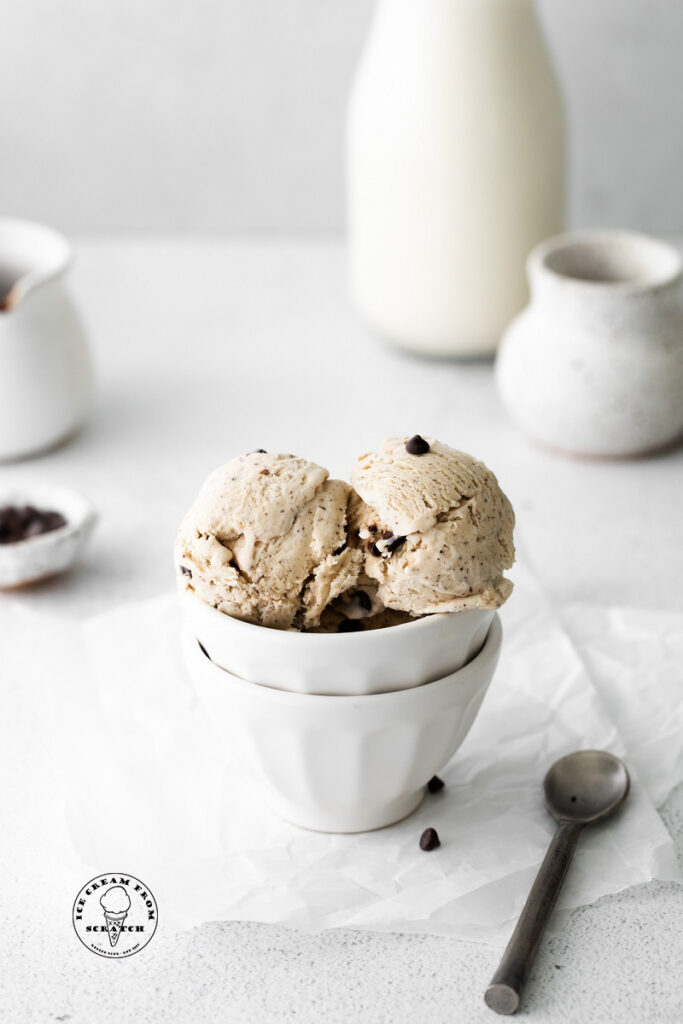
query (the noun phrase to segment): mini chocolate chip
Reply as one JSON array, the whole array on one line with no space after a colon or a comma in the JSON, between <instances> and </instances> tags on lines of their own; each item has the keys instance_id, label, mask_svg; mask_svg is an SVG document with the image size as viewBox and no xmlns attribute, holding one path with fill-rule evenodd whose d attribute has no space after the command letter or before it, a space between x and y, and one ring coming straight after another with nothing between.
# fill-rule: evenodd
<instances>
[{"instance_id":1,"label":"mini chocolate chip","mask_svg":"<svg viewBox=\"0 0 683 1024\"><path fill-rule=\"evenodd\" d=\"M370 612L372 607L372 601L369 594L365 591L359 589L356 593L355 597L361 609L367 612Z\"/></svg>"},{"instance_id":2,"label":"mini chocolate chip","mask_svg":"<svg viewBox=\"0 0 683 1024\"><path fill-rule=\"evenodd\" d=\"M429 793L433 794L438 792L444 788L445 784L442 779L435 775L431 778L427 784L427 788Z\"/></svg>"},{"instance_id":3,"label":"mini chocolate chip","mask_svg":"<svg viewBox=\"0 0 683 1024\"><path fill-rule=\"evenodd\" d=\"M368 549L371 554L376 557L382 557L379 549L375 543L369 545Z\"/></svg>"},{"instance_id":4,"label":"mini chocolate chip","mask_svg":"<svg viewBox=\"0 0 683 1024\"><path fill-rule=\"evenodd\" d=\"M421 435L416 434L407 441L405 448L408 454L420 456L430 452L430 445Z\"/></svg>"},{"instance_id":5,"label":"mini chocolate chip","mask_svg":"<svg viewBox=\"0 0 683 1024\"><path fill-rule=\"evenodd\" d=\"M378 528L377 526L373 524L368 527L369 531L373 534L377 532Z\"/></svg>"},{"instance_id":6,"label":"mini chocolate chip","mask_svg":"<svg viewBox=\"0 0 683 1024\"><path fill-rule=\"evenodd\" d=\"M262 449L257 449L253 451L248 453L249 454L267 454L266 450Z\"/></svg>"},{"instance_id":7,"label":"mini chocolate chip","mask_svg":"<svg viewBox=\"0 0 683 1024\"><path fill-rule=\"evenodd\" d=\"M270 475L270 470L266 468L265 468L260 471L259 475Z\"/></svg>"},{"instance_id":8,"label":"mini chocolate chip","mask_svg":"<svg viewBox=\"0 0 683 1024\"><path fill-rule=\"evenodd\" d=\"M339 625L337 631L339 633L346 633L362 631L363 627L359 620L345 619Z\"/></svg>"},{"instance_id":9,"label":"mini chocolate chip","mask_svg":"<svg viewBox=\"0 0 683 1024\"><path fill-rule=\"evenodd\" d=\"M49 511L42 514L42 520L45 528L43 532L48 532L60 528L66 524L66 519L61 513L54 511Z\"/></svg>"},{"instance_id":10,"label":"mini chocolate chip","mask_svg":"<svg viewBox=\"0 0 683 1024\"><path fill-rule=\"evenodd\" d=\"M405 542L406 538L405 536L393 536L386 542L385 547L386 552L392 553L401 545Z\"/></svg>"},{"instance_id":11,"label":"mini chocolate chip","mask_svg":"<svg viewBox=\"0 0 683 1024\"><path fill-rule=\"evenodd\" d=\"M437 831L433 828L430 827L425 829L420 838L419 843L420 848L424 851L432 851L441 845Z\"/></svg>"},{"instance_id":12,"label":"mini chocolate chip","mask_svg":"<svg viewBox=\"0 0 683 1024\"><path fill-rule=\"evenodd\" d=\"M346 548L347 546L347 542L344 542L343 544L333 551L333 555L336 556L340 555Z\"/></svg>"},{"instance_id":13,"label":"mini chocolate chip","mask_svg":"<svg viewBox=\"0 0 683 1024\"><path fill-rule=\"evenodd\" d=\"M192 577L192 573L191 569L186 566L182 565L181 564L180 569L181 573L191 579Z\"/></svg>"}]
</instances>

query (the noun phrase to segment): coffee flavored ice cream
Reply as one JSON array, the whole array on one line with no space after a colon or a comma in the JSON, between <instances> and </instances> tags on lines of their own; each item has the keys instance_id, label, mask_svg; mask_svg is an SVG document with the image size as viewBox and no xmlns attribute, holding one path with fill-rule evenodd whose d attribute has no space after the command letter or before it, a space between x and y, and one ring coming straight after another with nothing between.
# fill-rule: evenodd
<instances>
[{"instance_id":1,"label":"coffee flavored ice cream","mask_svg":"<svg viewBox=\"0 0 683 1024\"><path fill-rule=\"evenodd\" d=\"M347 509L351 490L345 482L328 479L328 470L295 456L258 451L235 458L210 475L183 521L175 545L175 557L181 586L230 616L269 627L310 629L318 626L324 609L338 597L356 585L362 562L362 552L347 545Z\"/></svg>"},{"instance_id":2,"label":"coffee flavored ice cream","mask_svg":"<svg viewBox=\"0 0 683 1024\"><path fill-rule=\"evenodd\" d=\"M350 478L356 493L350 507L351 540L364 552L364 573L376 584L376 598L385 608L405 611L414 616L479 608L497 608L508 598L513 584L502 575L514 562L513 530L515 514L492 473L484 464L437 441L416 436L409 438L392 438L383 442L376 452L360 456Z\"/></svg>"}]
</instances>

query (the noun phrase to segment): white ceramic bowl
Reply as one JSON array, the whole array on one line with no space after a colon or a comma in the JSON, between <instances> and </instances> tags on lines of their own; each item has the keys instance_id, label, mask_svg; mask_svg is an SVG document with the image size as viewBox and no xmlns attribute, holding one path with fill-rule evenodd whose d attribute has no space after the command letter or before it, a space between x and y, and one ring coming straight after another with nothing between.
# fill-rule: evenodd
<instances>
[{"instance_id":1,"label":"white ceramic bowl","mask_svg":"<svg viewBox=\"0 0 683 1024\"><path fill-rule=\"evenodd\" d=\"M32 505L41 510L51 510L60 512L66 520L66 524L58 529L15 543L0 545L0 588L12 588L27 585L67 570L75 563L92 532L97 518L94 510L86 500L74 492L65 488L48 486L18 486L12 490L0 493L0 507L11 505L19 506Z\"/></svg>"},{"instance_id":2,"label":"white ceramic bowl","mask_svg":"<svg viewBox=\"0 0 683 1024\"><path fill-rule=\"evenodd\" d=\"M191 594L183 592L181 600L193 632L216 665L242 679L293 692L321 695L358 695L391 692L427 683L459 669L474 657L483 645L494 615L493 610L473 610L428 616L405 624L363 632L332 634L301 633L266 628L233 618L215 609Z\"/></svg>"},{"instance_id":3,"label":"white ceramic bowl","mask_svg":"<svg viewBox=\"0 0 683 1024\"><path fill-rule=\"evenodd\" d=\"M464 740L476 716L494 672L501 647L502 628L496 615L483 648L469 664L452 674L422 686L391 693L357 696L323 696L285 692L239 679L213 664L203 653L188 623L184 628L182 644L185 662L203 705L228 748L231 761L238 759L265 788L266 801L286 820L309 829L333 832L355 832L384 827L410 814L422 801L427 781L446 764ZM358 641L364 638L359 634L350 634Z\"/></svg>"}]
</instances>

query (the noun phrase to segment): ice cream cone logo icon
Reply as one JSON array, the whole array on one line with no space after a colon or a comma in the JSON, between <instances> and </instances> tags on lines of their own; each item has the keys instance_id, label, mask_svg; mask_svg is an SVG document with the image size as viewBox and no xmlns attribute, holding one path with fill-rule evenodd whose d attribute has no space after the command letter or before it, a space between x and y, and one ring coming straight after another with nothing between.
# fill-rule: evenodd
<instances>
[{"instance_id":1,"label":"ice cream cone logo icon","mask_svg":"<svg viewBox=\"0 0 683 1024\"><path fill-rule=\"evenodd\" d=\"M117 885L109 887L100 897L100 903L102 907L107 928L109 940L112 947L116 946L124 923L131 906L131 900L125 888Z\"/></svg>"}]
</instances>

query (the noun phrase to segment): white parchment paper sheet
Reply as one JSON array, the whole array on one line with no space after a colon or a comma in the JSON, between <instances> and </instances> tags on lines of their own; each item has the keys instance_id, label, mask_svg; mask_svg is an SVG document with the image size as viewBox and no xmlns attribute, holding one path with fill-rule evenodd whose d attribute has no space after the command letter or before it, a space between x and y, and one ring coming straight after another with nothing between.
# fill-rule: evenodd
<instances>
[{"instance_id":1,"label":"white parchment paper sheet","mask_svg":"<svg viewBox=\"0 0 683 1024\"><path fill-rule=\"evenodd\" d=\"M5 643L21 645L40 635L40 650L30 661L43 667L35 686L49 686L54 701L56 762L64 771L66 812L74 846L91 871L130 871L154 890L164 922L183 927L209 920L234 919L278 922L309 931L337 927L441 934L501 944L506 940L552 834L553 823L543 808L541 784L545 771L556 758L577 748L602 747L625 757L634 772L633 792L620 816L585 833L559 904L564 911L651 878L678 879L672 844L649 795L659 800L682 776L681 729L664 727L682 716L680 686L651 660L662 625L659 616L632 612L641 630L640 656L650 665L645 681L623 679L622 630L634 631L621 612L599 618L590 609L591 630L584 630L581 608L573 607L568 623L582 651L581 656L527 572L517 566L515 595L502 611L505 634L500 665L472 732L442 775L447 785L406 821L377 832L343 837L311 833L281 822L265 806L258 791L221 746L194 695L178 651L179 617L174 594L118 609L78 627L35 616L19 605L4 607ZM428 824L437 827L443 846L429 855L418 849L418 837ZM598 661L600 694L585 667ZM618 712L625 702L634 709L630 716Z\"/></svg>"}]
</instances>

